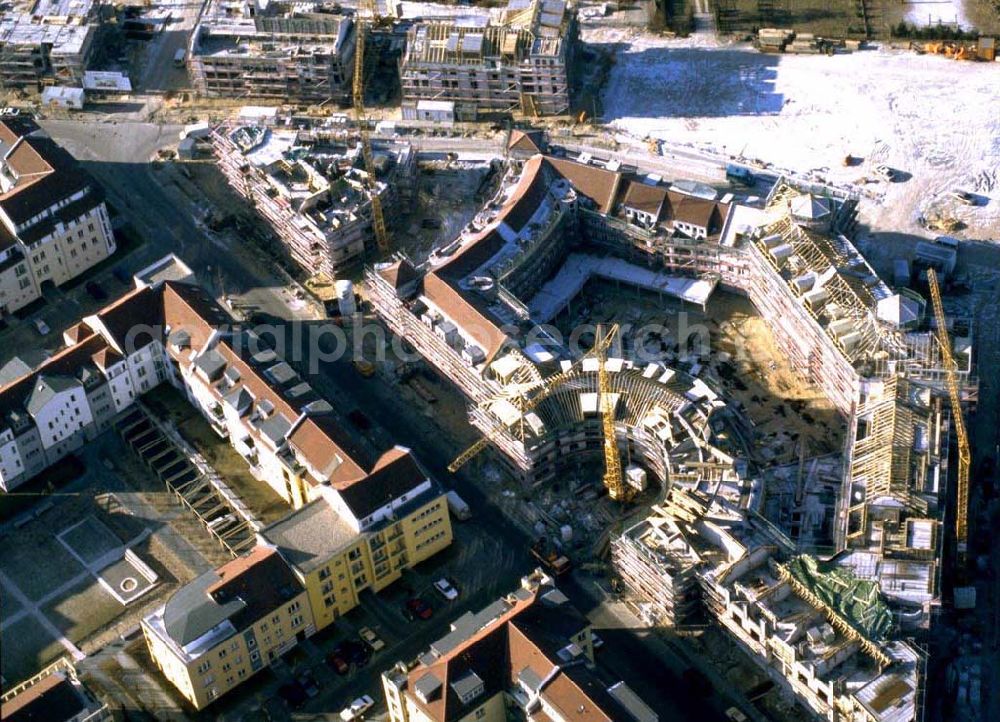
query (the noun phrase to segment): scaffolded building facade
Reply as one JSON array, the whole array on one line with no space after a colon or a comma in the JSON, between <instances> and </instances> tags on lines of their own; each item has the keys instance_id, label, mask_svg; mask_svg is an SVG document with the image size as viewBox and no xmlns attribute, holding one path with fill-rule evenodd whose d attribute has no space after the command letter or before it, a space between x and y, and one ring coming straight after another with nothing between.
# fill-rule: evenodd
<instances>
[{"instance_id":1,"label":"scaffolded building facade","mask_svg":"<svg viewBox=\"0 0 1000 722\"><path fill-rule=\"evenodd\" d=\"M371 227L371 200L364 174L370 171L356 167L361 152L333 133L313 132L307 145L300 143L296 131L281 132L258 126L224 126L218 127L212 134L212 143L219 167L234 190L244 197L269 224L295 262L309 275L333 282L340 270L363 256ZM415 153L406 143L385 143L376 146L375 165L381 176L376 185L383 202L404 210L412 202L416 174Z\"/></svg>"},{"instance_id":2,"label":"scaffolded building facade","mask_svg":"<svg viewBox=\"0 0 1000 722\"><path fill-rule=\"evenodd\" d=\"M254 0L215 0L207 6L191 38L188 66L195 90L204 97L235 98L264 98L282 101L330 102L344 104L349 103L353 78L354 24L351 18L331 13L319 3L261 3Z\"/></svg>"},{"instance_id":3,"label":"scaffolded building facade","mask_svg":"<svg viewBox=\"0 0 1000 722\"><path fill-rule=\"evenodd\" d=\"M400 76L404 108L423 100L453 101L456 120L474 120L480 116L518 112L533 116L566 114L570 112L569 73L576 30L575 13L564 0L510 0L503 11L492 16L482 15L445 20L439 19L417 22L408 33L406 49L400 63Z\"/></svg>"}]
</instances>

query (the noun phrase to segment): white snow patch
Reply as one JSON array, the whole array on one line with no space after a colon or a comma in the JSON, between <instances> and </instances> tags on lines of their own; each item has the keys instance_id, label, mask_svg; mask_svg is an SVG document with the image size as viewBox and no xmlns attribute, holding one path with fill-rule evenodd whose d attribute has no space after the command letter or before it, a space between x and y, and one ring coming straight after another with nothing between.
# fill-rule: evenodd
<instances>
[{"instance_id":1,"label":"white snow patch","mask_svg":"<svg viewBox=\"0 0 1000 722\"><path fill-rule=\"evenodd\" d=\"M956 62L941 57L881 49L834 56L763 55L743 45L720 46L700 39L698 45L606 29L583 35L590 42L621 44L603 96L604 120L632 138L656 137L675 145L684 145L767 162L777 168L820 177L836 185L859 183L868 173L868 163L845 168L841 162L847 154L885 164L913 177L902 182L865 185L866 193L880 202L864 204L876 224L900 231L920 230L917 219L932 209L944 210L967 223L967 237L992 238L1000 236L1000 88L995 64ZM962 206L948 195L959 188L981 196L977 207Z\"/></svg>"}]
</instances>

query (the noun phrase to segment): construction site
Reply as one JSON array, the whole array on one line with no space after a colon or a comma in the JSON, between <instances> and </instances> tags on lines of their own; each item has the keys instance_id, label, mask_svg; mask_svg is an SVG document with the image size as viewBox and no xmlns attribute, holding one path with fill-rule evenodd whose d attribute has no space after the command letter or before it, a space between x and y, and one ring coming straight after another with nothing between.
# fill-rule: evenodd
<instances>
[{"instance_id":1,"label":"construction site","mask_svg":"<svg viewBox=\"0 0 1000 722\"><path fill-rule=\"evenodd\" d=\"M95 2L53 2L39 0L3 13L0 23L0 87L41 91L42 86L61 85L80 87L92 51L100 17L100 4Z\"/></svg>"},{"instance_id":2,"label":"construction site","mask_svg":"<svg viewBox=\"0 0 1000 722\"><path fill-rule=\"evenodd\" d=\"M416 114L429 103L444 103L438 109L449 114L453 120L466 121L518 112L530 116L567 114L570 110L569 73L575 41L575 15L564 0L510 0L504 8L488 12L478 11L457 17L433 17L434 5L428 8L429 17L418 19L408 32L406 46L399 68L404 119L408 112Z\"/></svg>"},{"instance_id":3,"label":"construction site","mask_svg":"<svg viewBox=\"0 0 1000 722\"><path fill-rule=\"evenodd\" d=\"M245 0L213 0L205 8L190 40L188 66L195 92L205 97L216 98L252 97L276 99L283 101L348 103L350 99L354 67L355 23L350 17L333 13L328 7L319 3L269 3L262 7Z\"/></svg>"},{"instance_id":4,"label":"construction site","mask_svg":"<svg viewBox=\"0 0 1000 722\"><path fill-rule=\"evenodd\" d=\"M920 719L924 655L903 639L931 626L942 601L942 567L965 561L970 453L961 410L975 405L978 389L969 326L943 315L938 277L948 264L925 264L933 313L920 293L886 285L849 240L857 224L857 196L807 192L780 178L761 199L689 183L670 184L590 153L575 157L547 154L542 136L515 132L509 140L507 171L496 195L455 239L418 263L404 256L368 268L365 281L373 310L467 398L469 421L483 436L452 462L453 472L489 449L514 486L503 486L508 499L531 499L526 517L540 538L539 556L558 573L571 553L586 567L602 568L610 545L612 566L630 601L649 624L682 628L693 619L714 619L762 668L803 705L827 719ZM747 343L747 321L724 299L742 296L781 358L761 369L760 342ZM652 515L616 538L610 530L630 516L634 523L652 501Z\"/></svg>"},{"instance_id":5,"label":"construction site","mask_svg":"<svg viewBox=\"0 0 1000 722\"><path fill-rule=\"evenodd\" d=\"M416 183L416 154L406 142L379 142L372 148L372 166L367 166L356 135L330 124L302 132L259 125L234 124L217 127L210 136L217 164L231 187L248 201L281 240L293 261L319 286L330 286L344 268L365 258L365 243L372 231L372 198L397 210L399 219L413 205Z\"/></svg>"}]
</instances>

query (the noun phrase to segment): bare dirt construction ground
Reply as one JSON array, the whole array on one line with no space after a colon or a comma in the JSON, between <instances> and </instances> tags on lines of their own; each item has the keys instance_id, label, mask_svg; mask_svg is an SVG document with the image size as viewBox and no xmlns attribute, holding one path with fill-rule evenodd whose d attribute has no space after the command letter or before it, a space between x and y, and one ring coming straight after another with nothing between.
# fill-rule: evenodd
<instances>
[{"instance_id":1,"label":"bare dirt construction ground","mask_svg":"<svg viewBox=\"0 0 1000 722\"><path fill-rule=\"evenodd\" d=\"M877 230L922 232L919 218L942 208L965 224L964 237L990 239L1000 236L1000 114L1000 84L996 64L951 61L942 57L882 48L835 56L762 55L745 44L721 45L703 33L688 40L672 40L615 29L586 29L583 40L613 54L616 60L603 95L604 120L633 140L653 136L674 144L769 163L774 171L786 169L834 184L858 188L873 201L863 204L863 220ZM903 172L898 182L862 183L869 172L869 159ZM948 195L957 188L977 195L977 206L963 206ZM847 153L867 161L849 168L842 164Z\"/></svg>"},{"instance_id":2,"label":"bare dirt construction ground","mask_svg":"<svg viewBox=\"0 0 1000 722\"><path fill-rule=\"evenodd\" d=\"M654 295L595 281L588 284L573 306L579 310L573 318L563 317L556 323L566 339L580 323L617 322L631 325L632 331L655 325L668 329L662 337L668 346L698 337L703 328L709 335L709 352L700 355L701 376L722 392L728 401L740 404L753 424L756 443L764 462L775 462L798 458L800 440L805 442L807 455L822 454L842 448L843 425L838 413L817 388L806 381L776 346L773 335L747 299L720 290L713 294L704 313L692 306L679 307L675 300L661 301ZM663 362L670 366L685 368L686 357L668 350ZM644 347L647 354L651 348L647 340ZM634 335L630 330L622 330L625 336Z\"/></svg>"}]
</instances>

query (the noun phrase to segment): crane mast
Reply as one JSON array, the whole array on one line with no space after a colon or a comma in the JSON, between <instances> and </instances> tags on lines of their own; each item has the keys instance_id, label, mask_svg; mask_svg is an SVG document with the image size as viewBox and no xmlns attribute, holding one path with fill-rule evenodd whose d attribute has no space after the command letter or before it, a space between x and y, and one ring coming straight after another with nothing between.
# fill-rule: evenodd
<instances>
[{"instance_id":1,"label":"crane mast","mask_svg":"<svg viewBox=\"0 0 1000 722\"><path fill-rule=\"evenodd\" d=\"M352 88L353 92L353 105L358 126L366 172L366 184L369 192L372 212L372 224L379 252L385 256L389 251L389 240L378 190L372 151L368 128L368 122L364 102L364 88L365 46L369 20L363 16L368 15L373 22L376 18L375 0L361 0L357 12L354 73Z\"/></svg>"},{"instance_id":2,"label":"crane mast","mask_svg":"<svg viewBox=\"0 0 1000 722\"><path fill-rule=\"evenodd\" d=\"M929 268L927 274L936 320L938 339L946 372L946 379L958 447L958 477L956 491L956 537L959 565L964 566L967 552L968 532L968 506L971 460L971 455L967 433L961 407L961 399L956 372L957 366L952 353L951 343L947 328L937 276L934 270Z\"/></svg>"},{"instance_id":3,"label":"crane mast","mask_svg":"<svg viewBox=\"0 0 1000 722\"><path fill-rule=\"evenodd\" d=\"M611 399L611 386L606 364L606 353L619 329L617 324L602 338L602 327L598 325L595 352L598 364L598 390L603 440L603 448L605 467L603 482L611 499L618 501L627 501L629 494L623 482L621 463L615 432L615 407Z\"/></svg>"},{"instance_id":4,"label":"crane mast","mask_svg":"<svg viewBox=\"0 0 1000 722\"><path fill-rule=\"evenodd\" d=\"M615 407L611 400L612 393L609 375L605 363L606 353L620 329L616 323L606 334L600 326L597 330L594 346L590 353L598 360L598 410L601 416L605 470L603 480L610 497L615 500L626 501L631 497L633 489L624 485L621 464L615 434ZM522 418L524 414L536 407L547 395L563 384L577 377L577 371L569 371L544 379L537 379L537 394L530 398L519 398L516 402ZM502 428L497 428L490 431L455 458L447 468L453 474L487 447L493 437L498 435Z\"/></svg>"}]
</instances>

